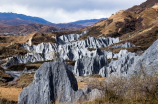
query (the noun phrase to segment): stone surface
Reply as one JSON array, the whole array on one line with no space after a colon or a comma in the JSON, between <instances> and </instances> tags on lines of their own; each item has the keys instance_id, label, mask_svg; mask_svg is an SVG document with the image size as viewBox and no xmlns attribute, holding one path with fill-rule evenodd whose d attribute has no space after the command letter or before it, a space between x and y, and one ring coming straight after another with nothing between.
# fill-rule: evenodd
<instances>
[{"instance_id":1,"label":"stone surface","mask_svg":"<svg viewBox=\"0 0 158 104\"><path fill-rule=\"evenodd\" d=\"M147 75L151 75L157 72L158 74L158 40L156 40L145 52L141 55L135 64L134 72L137 73L144 71Z\"/></svg>"},{"instance_id":2,"label":"stone surface","mask_svg":"<svg viewBox=\"0 0 158 104\"><path fill-rule=\"evenodd\" d=\"M22 63L35 62L40 61L44 61L44 58L42 57L43 56L37 53L27 53L27 54L23 56L20 55L16 55L18 56L8 58L7 64L6 62L4 66L2 66L6 69L8 66L12 65L16 65Z\"/></svg>"},{"instance_id":3,"label":"stone surface","mask_svg":"<svg viewBox=\"0 0 158 104\"><path fill-rule=\"evenodd\" d=\"M62 61L64 60L59 60L61 61L53 62L54 63L48 62L43 64L37 71L34 77L34 78L33 82L20 93L19 98L18 104L50 104L56 101L62 103L71 103L79 101L85 101L86 99L82 90L78 90L77 82L73 74L69 69L68 71L67 65Z\"/></svg>"},{"instance_id":4,"label":"stone surface","mask_svg":"<svg viewBox=\"0 0 158 104\"><path fill-rule=\"evenodd\" d=\"M72 67L70 67L61 59L55 62L47 62L42 65L35 73L33 82L22 91L19 95L18 104L51 104L56 102L63 103L73 103L78 102L91 101L97 98L100 98L102 94L101 90L85 88L84 90L78 89L77 81L76 80L72 72L70 71Z\"/></svg>"},{"instance_id":5,"label":"stone surface","mask_svg":"<svg viewBox=\"0 0 158 104\"><path fill-rule=\"evenodd\" d=\"M83 35L87 33L89 31L84 31L80 34L75 34L63 35L59 37L57 37L57 42L62 45L67 43L68 42L76 41L77 40Z\"/></svg>"},{"instance_id":6,"label":"stone surface","mask_svg":"<svg viewBox=\"0 0 158 104\"><path fill-rule=\"evenodd\" d=\"M135 47L135 45L131 43L127 42L124 44L115 45L111 47L109 48L124 48Z\"/></svg>"},{"instance_id":7,"label":"stone surface","mask_svg":"<svg viewBox=\"0 0 158 104\"><path fill-rule=\"evenodd\" d=\"M108 61L106 57L107 56L101 55L100 56L98 55L94 57L84 57L80 59L77 60L74 67L73 73L78 76L84 76L96 74L99 74L100 69L103 67L108 65Z\"/></svg>"}]
</instances>

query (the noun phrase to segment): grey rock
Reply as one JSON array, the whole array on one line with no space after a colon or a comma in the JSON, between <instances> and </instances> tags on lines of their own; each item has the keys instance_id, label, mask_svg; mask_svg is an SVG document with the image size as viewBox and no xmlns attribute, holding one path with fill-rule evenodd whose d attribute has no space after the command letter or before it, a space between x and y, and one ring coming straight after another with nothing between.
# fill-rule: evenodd
<instances>
[{"instance_id":1,"label":"grey rock","mask_svg":"<svg viewBox=\"0 0 158 104\"><path fill-rule=\"evenodd\" d=\"M97 89L94 89L90 92L89 93L87 97L88 101L93 101L95 99L101 99L105 97L104 95L105 95L102 91Z\"/></svg>"},{"instance_id":2,"label":"grey rock","mask_svg":"<svg viewBox=\"0 0 158 104\"><path fill-rule=\"evenodd\" d=\"M140 71L144 71L144 73L146 73L148 75L153 75L154 73L158 73L158 63L157 65L158 61L158 40L156 40L144 53L140 56L135 64L134 71L134 73L139 73Z\"/></svg>"},{"instance_id":3,"label":"grey rock","mask_svg":"<svg viewBox=\"0 0 158 104\"><path fill-rule=\"evenodd\" d=\"M135 45L129 42L124 43L126 44L113 45L115 46L109 47L112 48L124 48L135 47Z\"/></svg>"},{"instance_id":4,"label":"grey rock","mask_svg":"<svg viewBox=\"0 0 158 104\"><path fill-rule=\"evenodd\" d=\"M57 52L59 48L59 45L54 43L41 43L37 45L34 45L30 46L26 43L22 44L22 46L23 48L28 50L29 52L34 53L49 53L53 51L53 52Z\"/></svg>"},{"instance_id":5,"label":"grey rock","mask_svg":"<svg viewBox=\"0 0 158 104\"><path fill-rule=\"evenodd\" d=\"M86 99L86 98L83 91L82 90L78 90L77 82L71 71L67 69L67 64L64 63L63 60L59 60L61 61L53 62L54 63L49 62L45 63L39 68L35 74L33 82L20 93L19 97L18 104L50 104L56 101L62 103L71 103L79 101L85 101Z\"/></svg>"},{"instance_id":6,"label":"grey rock","mask_svg":"<svg viewBox=\"0 0 158 104\"><path fill-rule=\"evenodd\" d=\"M106 57L107 56L101 55L102 56L96 55L98 56L93 57L95 58L91 57L84 57L80 59L77 60L74 67L73 73L77 75L78 76L85 76L95 74L99 74L100 69L103 67L108 65L108 61Z\"/></svg>"},{"instance_id":7,"label":"grey rock","mask_svg":"<svg viewBox=\"0 0 158 104\"><path fill-rule=\"evenodd\" d=\"M87 33L89 31L84 31L80 34L75 34L63 35L59 37L57 37L57 42L62 45L67 43L68 42L76 41L77 40L83 35Z\"/></svg>"},{"instance_id":8,"label":"grey rock","mask_svg":"<svg viewBox=\"0 0 158 104\"><path fill-rule=\"evenodd\" d=\"M108 73L113 74L116 76L121 76L128 77L129 74L131 74L129 70L132 70L135 64L135 63L137 60L139 56L138 56L134 53L132 53L128 52L130 53L126 54L118 59L119 60L113 60L110 62L108 67L106 68L104 69L106 69Z\"/></svg>"},{"instance_id":9,"label":"grey rock","mask_svg":"<svg viewBox=\"0 0 158 104\"><path fill-rule=\"evenodd\" d=\"M28 53L24 56L18 55L13 57L9 57L7 63L3 64L5 65L2 67L6 69L8 66L12 65L16 65L22 63L34 62L39 61L44 61L43 57L42 56L42 55L35 53Z\"/></svg>"},{"instance_id":10,"label":"grey rock","mask_svg":"<svg viewBox=\"0 0 158 104\"><path fill-rule=\"evenodd\" d=\"M119 77L123 77L121 76L125 77L129 77L129 74L131 74L131 69L132 71L135 66L135 63L139 57L139 56L134 53L129 52L126 50L121 50L123 51L119 51L121 52L116 55L118 55L118 59L116 60L111 60L111 62L107 65L109 66L105 66L100 69L99 74L100 75L103 77L114 77L112 76Z\"/></svg>"}]
</instances>

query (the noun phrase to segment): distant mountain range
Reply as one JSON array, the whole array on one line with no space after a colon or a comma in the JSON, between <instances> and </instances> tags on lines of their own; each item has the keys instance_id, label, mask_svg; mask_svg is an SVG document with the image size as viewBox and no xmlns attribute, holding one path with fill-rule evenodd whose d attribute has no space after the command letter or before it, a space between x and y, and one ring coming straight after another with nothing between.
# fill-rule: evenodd
<instances>
[{"instance_id":1,"label":"distant mountain range","mask_svg":"<svg viewBox=\"0 0 158 104\"><path fill-rule=\"evenodd\" d=\"M81 20L73 22L71 22L71 24L75 24L85 26L89 26L93 25L99 21L107 19L108 18L103 18L99 19L95 19L85 20Z\"/></svg>"},{"instance_id":2,"label":"distant mountain range","mask_svg":"<svg viewBox=\"0 0 158 104\"><path fill-rule=\"evenodd\" d=\"M58 24L52 23L48 21L38 17L27 16L23 14L9 13L0 13L0 24L11 25L21 25L26 24L37 23L47 25L58 27L71 28L83 28L83 27L92 25L101 20L103 20L106 18L99 19L83 20L78 21L74 22L66 23L62 23Z\"/></svg>"}]
</instances>

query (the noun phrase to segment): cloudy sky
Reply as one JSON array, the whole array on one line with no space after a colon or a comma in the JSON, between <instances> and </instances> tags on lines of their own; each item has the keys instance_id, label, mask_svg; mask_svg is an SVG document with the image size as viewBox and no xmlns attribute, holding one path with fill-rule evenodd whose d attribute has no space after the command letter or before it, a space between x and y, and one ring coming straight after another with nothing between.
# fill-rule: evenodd
<instances>
[{"instance_id":1,"label":"cloudy sky","mask_svg":"<svg viewBox=\"0 0 158 104\"><path fill-rule=\"evenodd\" d=\"M16 13L23 14L27 15L40 17L45 19L48 21L55 23L65 23L74 21L78 20L91 19L105 18L111 16L111 14L115 14L117 11L121 10L126 9L133 6L134 5L138 5L141 3L147 1L145 0L0 0L0 12L11 12Z\"/></svg>"}]
</instances>

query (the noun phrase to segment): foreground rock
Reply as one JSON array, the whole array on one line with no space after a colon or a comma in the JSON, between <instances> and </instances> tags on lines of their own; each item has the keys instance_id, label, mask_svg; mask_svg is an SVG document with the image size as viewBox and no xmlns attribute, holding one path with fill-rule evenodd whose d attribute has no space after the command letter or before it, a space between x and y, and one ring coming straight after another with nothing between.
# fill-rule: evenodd
<instances>
[{"instance_id":1,"label":"foreground rock","mask_svg":"<svg viewBox=\"0 0 158 104\"><path fill-rule=\"evenodd\" d=\"M76 102L83 98L84 99L83 91L82 90L78 90L77 82L71 71L70 72L67 68L67 65L61 61L57 61L59 62L49 63L44 63L37 71L35 75L34 80L31 84L20 93L19 98L18 104L50 104L56 101L58 101L64 103L71 103Z\"/></svg>"},{"instance_id":2,"label":"foreground rock","mask_svg":"<svg viewBox=\"0 0 158 104\"><path fill-rule=\"evenodd\" d=\"M145 52L141 55L135 64L134 73L141 73L139 72L143 73L146 73L146 75L152 75L156 73L158 73L158 40L156 40Z\"/></svg>"},{"instance_id":3,"label":"foreground rock","mask_svg":"<svg viewBox=\"0 0 158 104\"><path fill-rule=\"evenodd\" d=\"M89 91L92 93L87 94L87 95L94 93L95 93L95 95L94 97L91 95L92 97L87 99L87 97L81 89L78 90L78 87L77 82L73 74L70 70L71 70L69 66L62 61L64 60L60 60L52 63L51 62L45 63L38 69L34 77L34 78L33 82L20 93L19 98L18 104L51 104L56 102L63 103L67 103L82 102L88 100L92 100L94 99L92 98L96 98L96 94L100 93L100 91L94 90Z\"/></svg>"}]
</instances>

